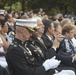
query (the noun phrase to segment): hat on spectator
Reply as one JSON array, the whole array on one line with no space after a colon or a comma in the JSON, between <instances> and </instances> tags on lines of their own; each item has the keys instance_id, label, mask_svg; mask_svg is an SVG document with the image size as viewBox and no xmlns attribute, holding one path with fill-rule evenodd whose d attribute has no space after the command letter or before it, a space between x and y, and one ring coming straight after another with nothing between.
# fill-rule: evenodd
<instances>
[{"instance_id":1,"label":"hat on spectator","mask_svg":"<svg viewBox=\"0 0 76 75\"><path fill-rule=\"evenodd\" d=\"M37 20L33 20L32 18L32 20L30 19L26 20L22 19L16 19L15 22L16 22L16 26L21 26L26 28L31 31L35 31L36 30L40 28L37 26Z\"/></svg>"},{"instance_id":2,"label":"hat on spectator","mask_svg":"<svg viewBox=\"0 0 76 75\"><path fill-rule=\"evenodd\" d=\"M0 15L4 15L5 11L6 10L0 10Z\"/></svg>"}]
</instances>

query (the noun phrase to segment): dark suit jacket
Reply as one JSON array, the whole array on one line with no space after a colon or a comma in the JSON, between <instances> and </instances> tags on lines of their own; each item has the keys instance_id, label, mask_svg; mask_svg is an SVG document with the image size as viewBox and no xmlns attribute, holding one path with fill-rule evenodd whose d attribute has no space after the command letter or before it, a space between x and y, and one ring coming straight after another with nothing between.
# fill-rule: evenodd
<instances>
[{"instance_id":1,"label":"dark suit jacket","mask_svg":"<svg viewBox=\"0 0 76 75\"><path fill-rule=\"evenodd\" d=\"M0 66L0 75L9 75L7 71L4 67Z\"/></svg>"},{"instance_id":2,"label":"dark suit jacket","mask_svg":"<svg viewBox=\"0 0 76 75\"><path fill-rule=\"evenodd\" d=\"M48 49L52 47L53 43L48 37L45 33L44 35L43 33L42 38L47 48Z\"/></svg>"},{"instance_id":3,"label":"dark suit jacket","mask_svg":"<svg viewBox=\"0 0 76 75\"><path fill-rule=\"evenodd\" d=\"M60 44L59 48L56 50L58 50L57 55L57 59L61 60L62 64L63 65L75 68L76 70L76 62L72 62L73 58L73 56L72 52L69 52L68 54L66 47L65 48L65 43L64 39L63 39Z\"/></svg>"}]
</instances>

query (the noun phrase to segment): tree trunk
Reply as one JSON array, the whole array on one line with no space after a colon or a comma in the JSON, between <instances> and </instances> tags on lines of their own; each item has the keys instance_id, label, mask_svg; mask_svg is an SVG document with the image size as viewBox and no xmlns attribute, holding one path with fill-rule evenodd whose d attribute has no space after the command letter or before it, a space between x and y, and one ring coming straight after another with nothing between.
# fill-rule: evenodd
<instances>
[{"instance_id":1,"label":"tree trunk","mask_svg":"<svg viewBox=\"0 0 76 75\"><path fill-rule=\"evenodd\" d=\"M22 0L21 4L22 2L22 11L25 11L25 0Z\"/></svg>"},{"instance_id":2,"label":"tree trunk","mask_svg":"<svg viewBox=\"0 0 76 75\"><path fill-rule=\"evenodd\" d=\"M69 6L65 5L65 14L69 13L68 12L68 7Z\"/></svg>"}]
</instances>

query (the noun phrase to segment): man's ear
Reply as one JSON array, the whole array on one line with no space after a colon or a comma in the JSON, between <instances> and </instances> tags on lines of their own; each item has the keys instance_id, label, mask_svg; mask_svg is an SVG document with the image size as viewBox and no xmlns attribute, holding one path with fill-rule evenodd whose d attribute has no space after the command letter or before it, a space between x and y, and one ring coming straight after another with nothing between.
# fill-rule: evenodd
<instances>
[{"instance_id":1,"label":"man's ear","mask_svg":"<svg viewBox=\"0 0 76 75\"><path fill-rule=\"evenodd\" d=\"M22 26L20 29L21 34L22 33L23 35L23 30L24 30Z\"/></svg>"}]
</instances>

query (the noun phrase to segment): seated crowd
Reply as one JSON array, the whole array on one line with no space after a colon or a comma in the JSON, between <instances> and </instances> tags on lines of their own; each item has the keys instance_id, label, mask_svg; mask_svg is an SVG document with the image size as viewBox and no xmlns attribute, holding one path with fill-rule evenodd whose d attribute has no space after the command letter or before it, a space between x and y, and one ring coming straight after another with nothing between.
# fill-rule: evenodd
<instances>
[{"instance_id":1,"label":"seated crowd","mask_svg":"<svg viewBox=\"0 0 76 75\"><path fill-rule=\"evenodd\" d=\"M67 17L65 17L61 14L57 14L53 17L49 17L41 8L37 14L35 14L32 10L28 12L23 12L21 13L13 11L9 12L8 12L4 10L0 10L0 73L1 73L0 75L40 75L38 74L43 75L76 75L76 39L76 32L75 19L70 19ZM74 18L76 18L75 16Z\"/></svg>"}]
</instances>

